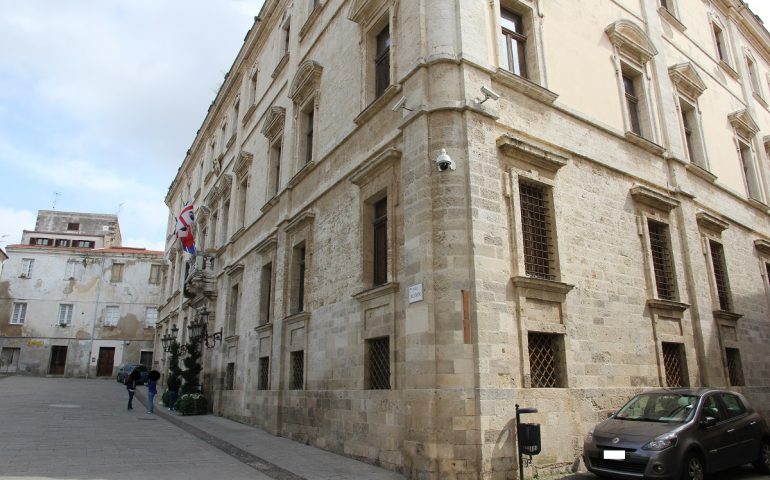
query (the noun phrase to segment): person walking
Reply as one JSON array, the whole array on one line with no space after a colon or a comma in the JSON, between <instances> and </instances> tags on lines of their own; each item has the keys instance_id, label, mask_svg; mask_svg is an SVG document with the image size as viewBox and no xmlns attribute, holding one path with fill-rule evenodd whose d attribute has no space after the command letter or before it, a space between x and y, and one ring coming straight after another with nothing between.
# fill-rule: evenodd
<instances>
[{"instance_id":1,"label":"person walking","mask_svg":"<svg viewBox=\"0 0 770 480\"><path fill-rule=\"evenodd\" d=\"M157 393L157 381L160 377L160 373L154 369L153 371L149 372L148 377L149 380L147 386L148 397L147 406L147 414L154 414L154 398Z\"/></svg>"},{"instance_id":2,"label":"person walking","mask_svg":"<svg viewBox=\"0 0 770 480\"><path fill-rule=\"evenodd\" d=\"M138 376L139 376L138 372L131 372L127 377L125 383L128 393L128 410L133 409L132 404L132 400L133 400L136 388L136 381ZM136 373L138 375L133 375Z\"/></svg>"}]
</instances>

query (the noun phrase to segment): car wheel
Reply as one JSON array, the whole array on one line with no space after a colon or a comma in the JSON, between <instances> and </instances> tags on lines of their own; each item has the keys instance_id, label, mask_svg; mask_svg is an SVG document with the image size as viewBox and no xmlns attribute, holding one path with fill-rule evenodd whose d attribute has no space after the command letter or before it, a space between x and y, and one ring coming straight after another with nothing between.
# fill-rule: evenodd
<instances>
[{"instance_id":1,"label":"car wheel","mask_svg":"<svg viewBox=\"0 0 770 480\"><path fill-rule=\"evenodd\" d=\"M683 465L683 469L681 477L682 480L703 480L705 471L703 460L697 453L692 453L685 457L685 461Z\"/></svg>"},{"instance_id":2,"label":"car wheel","mask_svg":"<svg viewBox=\"0 0 770 480\"><path fill-rule=\"evenodd\" d=\"M760 448L760 453L759 457L757 461L753 462L753 466L759 471L766 474L770 474L770 441L766 438L762 440Z\"/></svg>"}]
</instances>

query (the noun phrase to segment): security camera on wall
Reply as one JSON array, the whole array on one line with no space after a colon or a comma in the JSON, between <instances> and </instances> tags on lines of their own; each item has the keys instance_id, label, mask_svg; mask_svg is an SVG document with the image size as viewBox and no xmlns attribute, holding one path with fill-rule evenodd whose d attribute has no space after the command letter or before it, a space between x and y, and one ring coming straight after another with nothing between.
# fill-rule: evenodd
<instances>
[{"instance_id":1,"label":"security camera on wall","mask_svg":"<svg viewBox=\"0 0 770 480\"><path fill-rule=\"evenodd\" d=\"M456 166L454 162L451 158L446 152L446 149L442 148L439 154L436 159L436 163L438 171L442 172L448 170L452 170L452 171L456 170Z\"/></svg>"},{"instance_id":2,"label":"security camera on wall","mask_svg":"<svg viewBox=\"0 0 770 480\"><path fill-rule=\"evenodd\" d=\"M490 99L497 101L501 96L492 90L485 86L481 86L480 89L485 98L481 99L482 100L476 99L477 104L481 104Z\"/></svg>"}]
</instances>

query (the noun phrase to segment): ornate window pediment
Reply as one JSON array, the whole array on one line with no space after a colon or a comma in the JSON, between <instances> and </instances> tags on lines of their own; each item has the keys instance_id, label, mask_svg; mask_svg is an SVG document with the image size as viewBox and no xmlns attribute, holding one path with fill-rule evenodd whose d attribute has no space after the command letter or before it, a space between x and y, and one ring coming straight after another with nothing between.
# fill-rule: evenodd
<instances>
[{"instance_id":1,"label":"ornate window pediment","mask_svg":"<svg viewBox=\"0 0 770 480\"><path fill-rule=\"evenodd\" d=\"M759 127L758 126L746 109L745 109L731 113L728 117L730 123L735 129L738 135L746 139L750 139L756 135L759 131Z\"/></svg>"},{"instance_id":2,"label":"ornate window pediment","mask_svg":"<svg viewBox=\"0 0 770 480\"><path fill-rule=\"evenodd\" d=\"M274 139L283 131L285 120L286 109L284 107L275 106L271 107L267 116L261 132L262 134L272 141Z\"/></svg>"},{"instance_id":3,"label":"ornate window pediment","mask_svg":"<svg viewBox=\"0 0 770 480\"><path fill-rule=\"evenodd\" d=\"M610 39L611 43L617 48L619 52L642 65L646 64L658 51L652 43L646 33L639 27L630 21L626 20L619 20L609 25L604 31Z\"/></svg>"},{"instance_id":4,"label":"ornate window pediment","mask_svg":"<svg viewBox=\"0 0 770 480\"><path fill-rule=\"evenodd\" d=\"M392 0L354 0L351 4L348 16L349 19L361 25L366 25L373 20L375 15L386 5L392 3Z\"/></svg>"},{"instance_id":5,"label":"ornate window pediment","mask_svg":"<svg viewBox=\"0 0 770 480\"><path fill-rule=\"evenodd\" d=\"M319 91L320 85L320 79L323 68L320 64L312 60L305 60L298 68L290 87L288 95L294 103L301 104L315 92Z\"/></svg>"},{"instance_id":6,"label":"ornate window pediment","mask_svg":"<svg viewBox=\"0 0 770 480\"><path fill-rule=\"evenodd\" d=\"M673 83L678 91L683 94L694 100L701 96L707 87L691 63L688 62L675 65L669 68L669 75Z\"/></svg>"},{"instance_id":7,"label":"ornate window pediment","mask_svg":"<svg viewBox=\"0 0 770 480\"><path fill-rule=\"evenodd\" d=\"M639 203L667 213L678 206L681 202L667 195L658 192L645 186L638 185L630 189L630 192L634 200Z\"/></svg>"},{"instance_id":8,"label":"ornate window pediment","mask_svg":"<svg viewBox=\"0 0 770 480\"><path fill-rule=\"evenodd\" d=\"M235 172L237 178L240 179L244 177L248 172L252 163L253 159L253 154L242 150L238 155L236 162L233 168L234 174Z\"/></svg>"},{"instance_id":9,"label":"ornate window pediment","mask_svg":"<svg viewBox=\"0 0 770 480\"><path fill-rule=\"evenodd\" d=\"M704 229L711 231L715 233L720 234L729 227L729 223L713 215L703 211L696 213L696 220L699 226Z\"/></svg>"}]
</instances>

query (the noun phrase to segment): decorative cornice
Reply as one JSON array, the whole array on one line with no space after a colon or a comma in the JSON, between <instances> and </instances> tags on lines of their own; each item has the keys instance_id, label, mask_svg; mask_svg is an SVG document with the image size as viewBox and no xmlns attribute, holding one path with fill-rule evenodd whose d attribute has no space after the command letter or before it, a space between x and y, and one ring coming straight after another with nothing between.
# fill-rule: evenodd
<instances>
[{"instance_id":1,"label":"decorative cornice","mask_svg":"<svg viewBox=\"0 0 770 480\"><path fill-rule=\"evenodd\" d=\"M512 284L518 288L535 290L545 292L554 293L566 296L574 287L574 285L556 281L524 276L512 277Z\"/></svg>"},{"instance_id":2,"label":"decorative cornice","mask_svg":"<svg viewBox=\"0 0 770 480\"><path fill-rule=\"evenodd\" d=\"M273 141L282 132L284 127L286 110L284 107L276 106L272 106L269 111L262 128L261 133L271 141Z\"/></svg>"},{"instance_id":3,"label":"decorative cornice","mask_svg":"<svg viewBox=\"0 0 770 480\"><path fill-rule=\"evenodd\" d=\"M265 255L270 249L275 250L277 247L277 232L273 232L255 246L254 251L259 255Z\"/></svg>"},{"instance_id":4,"label":"decorative cornice","mask_svg":"<svg viewBox=\"0 0 770 480\"><path fill-rule=\"evenodd\" d=\"M348 16L349 19L363 26L365 26L374 19L374 15L385 5L389 2L386 0L354 0L351 4Z\"/></svg>"},{"instance_id":5,"label":"decorative cornice","mask_svg":"<svg viewBox=\"0 0 770 480\"><path fill-rule=\"evenodd\" d=\"M735 129L739 136L749 140L755 136L759 131L759 127L746 109L744 109L732 113L727 116L730 123Z\"/></svg>"},{"instance_id":6,"label":"decorative cornice","mask_svg":"<svg viewBox=\"0 0 770 480\"><path fill-rule=\"evenodd\" d=\"M754 241L755 249L762 254L766 255L770 255L770 241L769 241L762 239L758 239Z\"/></svg>"},{"instance_id":7,"label":"decorative cornice","mask_svg":"<svg viewBox=\"0 0 770 480\"><path fill-rule=\"evenodd\" d=\"M233 168L233 170L239 180L245 176L248 172L251 166L253 159L253 154L244 150L241 150L238 155L237 159Z\"/></svg>"},{"instance_id":8,"label":"decorative cornice","mask_svg":"<svg viewBox=\"0 0 770 480\"><path fill-rule=\"evenodd\" d=\"M360 187L366 184L369 179L375 174L381 170L399 161L402 155L401 151L393 147L389 147L379 153L372 156L360 164L351 174L349 180L356 185Z\"/></svg>"},{"instance_id":9,"label":"decorative cornice","mask_svg":"<svg viewBox=\"0 0 770 480\"><path fill-rule=\"evenodd\" d=\"M512 133L499 136L496 142L497 148L506 156L524 161L544 170L554 173L564 166L568 164L568 158L550 147L541 144L537 145L530 140Z\"/></svg>"},{"instance_id":10,"label":"decorative cornice","mask_svg":"<svg viewBox=\"0 0 770 480\"><path fill-rule=\"evenodd\" d=\"M658 51L652 43L647 35L640 27L628 20L619 20L606 27L605 31L611 42L621 53L643 65L647 63L653 56L657 55Z\"/></svg>"},{"instance_id":11,"label":"decorative cornice","mask_svg":"<svg viewBox=\"0 0 770 480\"><path fill-rule=\"evenodd\" d=\"M364 302L388 295L395 294L400 288L400 284L396 282L392 282L372 288L368 289L351 296L359 302Z\"/></svg>"},{"instance_id":12,"label":"decorative cornice","mask_svg":"<svg viewBox=\"0 0 770 480\"><path fill-rule=\"evenodd\" d=\"M292 233L294 232L308 223L312 223L315 217L315 213L311 210L307 209L309 210L304 210L293 217L289 222L285 228L286 233Z\"/></svg>"},{"instance_id":13,"label":"decorative cornice","mask_svg":"<svg viewBox=\"0 0 770 480\"><path fill-rule=\"evenodd\" d=\"M687 62L672 66L668 69L670 77L677 90L681 93L694 100L701 96L707 87L692 64L693 63Z\"/></svg>"},{"instance_id":14,"label":"decorative cornice","mask_svg":"<svg viewBox=\"0 0 770 480\"><path fill-rule=\"evenodd\" d=\"M319 63L309 59L300 64L299 66L290 87L288 95L294 103L301 104L314 92L318 91L320 87L320 80L323 68Z\"/></svg>"},{"instance_id":15,"label":"decorative cornice","mask_svg":"<svg viewBox=\"0 0 770 480\"><path fill-rule=\"evenodd\" d=\"M658 192L648 187L642 185L638 185L631 188L630 192L635 202L663 211L668 212L680 205L680 202L672 197L663 193Z\"/></svg>"},{"instance_id":16,"label":"decorative cornice","mask_svg":"<svg viewBox=\"0 0 770 480\"><path fill-rule=\"evenodd\" d=\"M713 311L714 318L725 321L728 323L734 323L738 321L744 315L733 312L722 310Z\"/></svg>"},{"instance_id":17,"label":"decorative cornice","mask_svg":"<svg viewBox=\"0 0 770 480\"><path fill-rule=\"evenodd\" d=\"M711 231L720 234L729 227L729 223L713 215L703 211L696 213L696 220L699 226L700 227Z\"/></svg>"},{"instance_id":18,"label":"decorative cornice","mask_svg":"<svg viewBox=\"0 0 770 480\"><path fill-rule=\"evenodd\" d=\"M234 276L243 272L244 268L244 264L242 263L236 263L238 264L229 265L224 268L223 267L223 271L226 275L230 276Z\"/></svg>"},{"instance_id":19,"label":"decorative cornice","mask_svg":"<svg viewBox=\"0 0 770 480\"><path fill-rule=\"evenodd\" d=\"M651 308L658 310L673 311L682 312L688 309L690 305L686 303L678 302L669 300L659 299L647 299L647 305Z\"/></svg>"}]
</instances>

